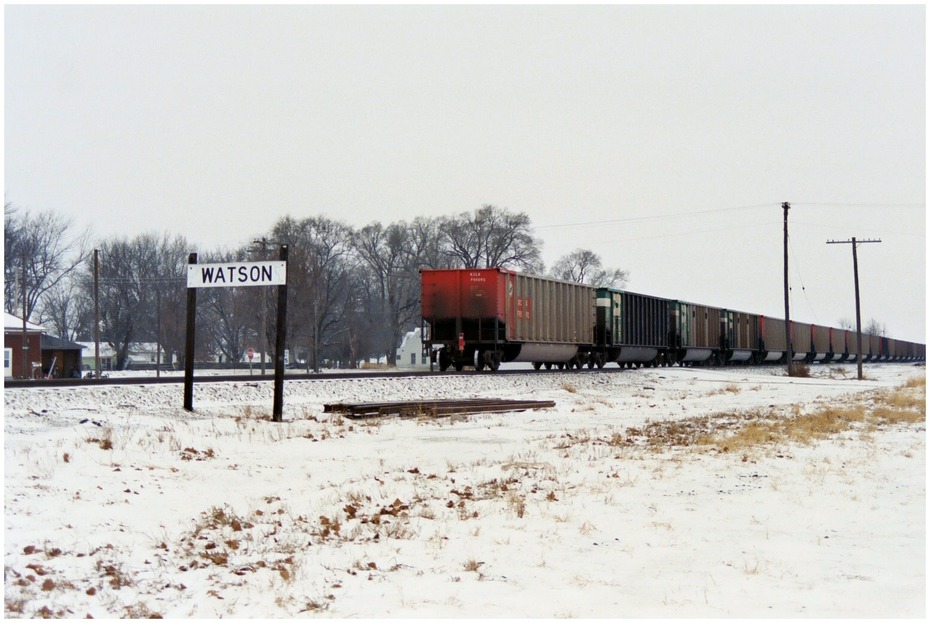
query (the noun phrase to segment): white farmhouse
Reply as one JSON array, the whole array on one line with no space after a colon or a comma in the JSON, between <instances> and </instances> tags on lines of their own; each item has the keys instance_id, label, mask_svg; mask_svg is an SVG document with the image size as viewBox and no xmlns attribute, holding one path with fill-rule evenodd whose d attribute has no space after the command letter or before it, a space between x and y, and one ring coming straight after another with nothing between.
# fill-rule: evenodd
<instances>
[{"instance_id":1,"label":"white farmhouse","mask_svg":"<svg viewBox=\"0 0 930 623\"><path fill-rule=\"evenodd\" d=\"M396 353L396 364L398 368L416 369L429 367L429 358L423 355L421 339L421 330L418 328L407 333Z\"/></svg>"}]
</instances>

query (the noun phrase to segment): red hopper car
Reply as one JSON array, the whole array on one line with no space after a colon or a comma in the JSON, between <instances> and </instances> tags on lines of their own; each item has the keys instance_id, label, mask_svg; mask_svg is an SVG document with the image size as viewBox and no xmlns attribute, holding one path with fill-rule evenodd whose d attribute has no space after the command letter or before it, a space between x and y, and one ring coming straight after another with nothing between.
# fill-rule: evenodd
<instances>
[{"instance_id":1,"label":"red hopper car","mask_svg":"<svg viewBox=\"0 0 930 623\"><path fill-rule=\"evenodd\" d=\"M421 270L423 334L424 346L443 372L451 366L460 371L465 365L496 370L502 362L530 362L538 365L579 367L587 360L594 333L595 287L522 274L502 268Z\"/></svg>"}]
</instances>

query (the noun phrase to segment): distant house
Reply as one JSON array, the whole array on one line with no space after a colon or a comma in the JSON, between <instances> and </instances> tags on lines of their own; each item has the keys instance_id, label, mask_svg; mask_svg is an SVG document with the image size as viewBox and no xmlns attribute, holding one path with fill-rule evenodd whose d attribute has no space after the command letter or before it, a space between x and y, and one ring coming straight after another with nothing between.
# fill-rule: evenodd
<instances>
[{"instance_id":1,"label":"distant house","mask_svg":"<svg viewBox=\"0 0 930 623\"><path fill-rule=\"evenodd\" d=\"M159 359L158 346L156 342L133 342L129 346L127 367L131 370L133 366L151 366L153 370ZM101 371L111 371L116 369L117 355L115 349L105 342L100 342ZM80 342L84 348L83 363L85 370L95 370L95 342ZM162 369L173 366L173 358L166 353L163 346L160 352L160 358Z\"/></svg>"},{"instance_id":2,"label":"distant house","mask_svg":"<svg viewBox=\"0 0 930 623\"><path fill-rule=\"evenodd\" d=\"M172 356L165 352L164 346L159 347L158 342L135 342L130 344L129 355L130 366L137 365L154 365L160 362L164 368L164 366L170 367L172 363Z\"/></svg>"},{"instance_id":3,"label":"distant house","mask_svg":"<svg viewBox=\"0 0 930 623\"><path fill-rule=\"evenodd\" d=\"M401 345L397 352L396 364L398 368L420 368L429 367L429 358L423 352L420 334L421 330L418 328L407 333L402 341Z\"/></svg>"},{"instance_id":4,"label":"distant house","mask_svg":"<svg viewBox=\"0 0 930 623\"><path fill-rule=\"evenodd\" d=\"M105 342L100 342L99 349L101 364L101 371L111 371L115 369L116 359L116 353L114 349ZM85 371L93 371L96 367L95 359L96 353L96 347L95 342L80 342L84 349L82 359L82 366Z\"/></svg>"},{"instance_id":5,"label":"distant house","mask_svg":"<svg viewBox=\"0 0 930 623\"><path fill-rule=\"evenodd\" d=\"M6 312L5 317L4 346L4 378L34 378L51 375L55 377L69 376L81 367L81 355L82 345L47 334L44 327L27 322L24 342L23 320Z\"/></svg>"},{"instance_id":6,"label":"distant house","mask_svg":"<svg viewBox=\"0 0 930 623\"><path fill-rule=\"evenodd\" d=\"M4 341L4 378L32 378L33 370L41 368L41 336L46 331L43 327L27 322L24 341L23 323L22 319L5 312Z\"/></svg>"}]
</instances>

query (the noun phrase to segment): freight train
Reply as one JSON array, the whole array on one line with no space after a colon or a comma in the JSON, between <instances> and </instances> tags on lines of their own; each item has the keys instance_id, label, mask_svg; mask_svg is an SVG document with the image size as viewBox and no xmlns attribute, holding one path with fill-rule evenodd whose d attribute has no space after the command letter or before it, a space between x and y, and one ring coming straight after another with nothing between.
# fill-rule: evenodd
<instances>
[{"instance_id":1,"label":"freight train","mask_svg":"<svg viewBox=\"0 0 930 623\"><path fill-rule=\"evenodd\" d=\"M784 319L625 291L523 274L503 268L421 270L423 351L441 371L466 368L497 370L503 362L530 362L534 368L602 368L611 362L626 367L643 366L753 364L785 362L788 348ZM860 354L855 331L790 321L791 358L797 362L857 362L894 361L925 361L925 345L863 333Z\"/></svg>"}]
</instances>

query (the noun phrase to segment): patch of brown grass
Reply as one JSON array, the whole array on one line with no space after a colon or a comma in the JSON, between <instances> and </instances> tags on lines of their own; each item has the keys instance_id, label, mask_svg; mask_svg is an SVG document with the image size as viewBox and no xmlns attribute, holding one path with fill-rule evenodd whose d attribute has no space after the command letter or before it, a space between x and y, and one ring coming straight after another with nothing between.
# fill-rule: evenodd
<instances>
[{"instance_id":1,"label":"patch of brown grass","mask_svg":"<svg viewBox=\"0 0 930 623\"><path fill-rule=\"evenodd\" d=\"M926 377L912 378L895 390L880 392L876 394L874 401L873 416L878 425L908 424L926 421Z\"/></svg>"},{"instance_id":2,"label":"patch of brown grass","mask_svg":"<svg viewBox=\"0 0 930 623\"><path fill-rule=\"evenodd\" d=\"M85 439L86 442L99 444L100 448L104 450L113 450L112 430L108 428L102 431L101 437L90 437Z\"/></svg>"},{"instance_id":3,"label":"patch of brown grass","mask_svg":"<svg viewBox=\"0 0 930 623\"><path fill-rule=\"evenodd\" d=\"M827 406L809 414L798 414L791 417L778 417L768 414L737 428L732 434L711 433L700 438L700 444L714 446L721 451L743 450L768 443L809 443L855 429L867 430L883 426L918 423L926 421L926 379L917 379L909 381L895 390L875 392L870 401L842 406Z\"/></svg>"},{"instance_id":4,"label":"patch of brown grass","mask_svg":"<svg viewBox=\"0 0 930 623\"><path fill-rule=\"evenodd\" d=\"M874 392L854 404L825 406L812 413L801 413L800 405L785 409L768 408L744 412L725 412L679 420L650 422L642 427L634 427L593 440L564 435L557 449L564 449L581 444L593 443L617 447L644 447L658 451L675 448L715 449L721 452L743 452L766 445L785 443L807 444L852 430L869 431L882 426L920 423L926 420L926 379L912 379L895 390ZM733 390L728 387L714 391L721 394Z\"/></svg>"}]
</instances>

